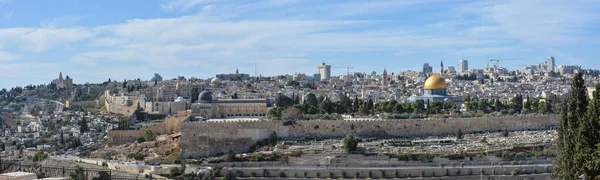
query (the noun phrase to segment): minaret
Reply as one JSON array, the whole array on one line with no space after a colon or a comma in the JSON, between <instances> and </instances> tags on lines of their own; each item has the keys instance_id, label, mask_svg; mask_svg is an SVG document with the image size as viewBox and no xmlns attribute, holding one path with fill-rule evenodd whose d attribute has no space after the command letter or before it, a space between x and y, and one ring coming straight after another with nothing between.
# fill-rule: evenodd
<instances>
[{"instance_id":1,"label":"minaret","mask_svg":"<svg viewBox=\"0 0 600 180\"><path fill-rule=\"evenodd\" d=\"M441 61L440 68L440 75L443 75L444 73L444 68L443 61Z\"/></svg>"},{"instance_id":2,"label":"minaret","mask_svg":"<svg viewBox=\"0 0 600 180\"><path fill-rule=\"evenodd\" d=\"M57 84L58 82L57 86L60 88L64 87L64 80L62 75L62 71L61 73L60 71L58 80Z\"/></svg>"},{"instance_id":3,"label":"minaret","mask_svg":"<svg viewBox=\"0 0 600 180\"><path fill-rule=\"evenodd\" d=\"M383 89L386 85L387 86L388 79L387 76L387 72L385 68L384 69L382 76L382 87Z\"/></svg>"},{"instance_id":4,"label":"minaret","mask_svg":"<svg viewBox=\"0 0 600 180\"><path fill-rule=\"evenodd\" d=\"M361 84L361 99L365 99L366 97L366 89L364 85L365 84Z\"/></svg>"}]
</instances>

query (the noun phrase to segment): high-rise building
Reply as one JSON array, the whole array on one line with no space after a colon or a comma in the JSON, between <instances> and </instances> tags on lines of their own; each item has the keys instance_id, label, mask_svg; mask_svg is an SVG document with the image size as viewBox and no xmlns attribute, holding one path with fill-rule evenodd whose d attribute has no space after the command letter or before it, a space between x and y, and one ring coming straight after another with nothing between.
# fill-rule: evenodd
<instances>
[{"instance_id":1,"label":"high-rise building","mask_svg":"<svg viewBox=\"0 0 600 180\"><path fill-rule=\"evenodd\" d=\"M551 71L555 71L555 60L553 56L551 56L547 58L546 63L546 69L548 72Z\"/></svg>"},{"instance_id":2,"label":"high-rise building","mask_svg":"<svg viewBox=\"0 0 600 180\"><path fill-rule=\"evenodd\" d=\"M330 65L326 65L324 62L319 66L318 67L318 71L320 75L321 73L321 78L319 78L323 81L330 79L331 75L331 67Z\"/></svg>"},{"instance_id":3,"label":"high-rise building","mask_svg":"<svg viewBox=\"0 0 600 180\"><path fill-rule=\"evenodd\" d=\"M459 60L458 67L458 73L466 73L468 70L468 61L463 59L464 60Z\"/></svg>"},{"instance_id":4,"label":"high-rise building","mask_svg":"<svg viewBox=\"0 0 600 180\"><path fill-rule=\"evenodd\" d=\"M423 72L424 74L428 74L432 72L432 67L428 64L430 63L424 63L423 68Z\"/></svg>"}]
</instances>

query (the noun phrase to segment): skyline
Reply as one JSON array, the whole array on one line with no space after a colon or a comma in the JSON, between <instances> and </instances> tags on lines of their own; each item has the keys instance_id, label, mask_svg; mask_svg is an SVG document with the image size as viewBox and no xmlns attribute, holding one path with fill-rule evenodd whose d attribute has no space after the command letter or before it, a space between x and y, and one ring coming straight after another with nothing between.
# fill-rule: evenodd
<instances>
[{"instance_id":1,"label":"skyline","mask_svg":"<svg viewBox=\"0 0 600 180\"><path fill-rule=\"evenodd\" d=\"M523 60L501 62L505 68L522 70L523 66L541 63L549 56L555 56L557 65L580 65L585 68L599 68L593 57L595 48L600 14L594 11L600 4L594 1L494 1L476 2L460 0L394 1L390 0L370 1L317 1L313 0L227 1L199 0L187 1L96 1L86 2L71 0L34 3L23 1L2 0L0 6L0 89L31 84L47 84L61 72L73 78L75 83L141 78L150 79L155 72L166 78L179 76L205 78L221 73L234 73L237 68L241 72L253 75L256 61L258 73L266 76L299 73L314 74L322 61L335 67L354 66L352 72L381 73L385 67L389 74L407 70L419 71L424 63L429 63L435 69L439 68L439 62L444 61L445 67L458 65L458 60L463 58L469 61L469 68L484 68L490 58L519 58ZM346 74L346 69L332 69L332 75Z\"/></svg>"}]
</instances>

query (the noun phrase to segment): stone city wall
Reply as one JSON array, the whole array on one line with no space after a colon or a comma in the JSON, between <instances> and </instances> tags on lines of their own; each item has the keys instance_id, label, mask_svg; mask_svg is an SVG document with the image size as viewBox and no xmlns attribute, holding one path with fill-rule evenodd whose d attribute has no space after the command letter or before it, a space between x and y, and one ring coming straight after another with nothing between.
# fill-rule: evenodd
<instances>
[{"instance_id":1,"label":"stone city wall","mask_svg":"<svg viewBox=\"0 0 600 180\"><path fill-rule=\"evenodd\" d=\"M131 115L136 109L138 107L125 106L121 106L109 103L108 101L105 101L104 107L105 106L107 112L112 113L119 114L127 116Z\"/></svg>"},{"instance_id":2,"label":"stone city wall","mask_svg":"<svg viewBox=\"0 0 600 180\"><path fill-rule=\"evenodd\" d=\"M167 134L179 133L181 126L181 122L188 118L191 112L189 111L178 111L177 115L168 117L164 122L159 123L155 126L145 127L138 130L114 130L108 132L108 145L118 145L135 142L139 137L143 136L147 130L151 130L154 134L156 136Z\"/></svg>"},{"instance_id":3,"label":"stone city wall","mask_svg":"<svg viewBox=\"0 0 600 180\"><path fill-rule=\"evenodd\" d=\"M423 119L355 121L329 120L298 121L293 125L283 126L283 121L251 121L229 122L194 122L186 121L181 124L182 134L180 144L182 148L184 158L192 158L212 156L232 150L236 152L245 152L258 141L265 139L274 131L278 136L287 139L316 138L314 139L340 138L348 134L354 134L361 137L400 137L423 136L455 134L460 128L464 133L483 132L494 132L506 130L510 131L533 130L539 130L548 129L558 124L559 116L529 116L523 117L477 118L453 119Z\"/></svg>"},{"instance_id":4,"label":"stone city wall","mask_svg":"<svg viewBox=\"0 0 600 180\"><path fill-rule=\"evenodd\" d=\"M167 126L163 123L156 124L158 125L148 127L144 127L137 130L117 130L109 131L108 134L108 145L121 145L123 144L135 142L138 138L144 136L144 135L147 130L151 130L154 134L156 136L166 134L169 132Z\"/></svg>"},{"instance_id":5,"label":"stone city wall","mask_svg":"<svg viewBox=\"0 0 600 180\"><path fill-rule=\"evenodd\" d=\"M98 100L92 100L88 101L66 101L66 103L65 103L67 108L80 106L85 108L88 107L93 108L100 107L100 101ZM103 103L102 105L104 105Z\"/></svg>"}]
</instances>

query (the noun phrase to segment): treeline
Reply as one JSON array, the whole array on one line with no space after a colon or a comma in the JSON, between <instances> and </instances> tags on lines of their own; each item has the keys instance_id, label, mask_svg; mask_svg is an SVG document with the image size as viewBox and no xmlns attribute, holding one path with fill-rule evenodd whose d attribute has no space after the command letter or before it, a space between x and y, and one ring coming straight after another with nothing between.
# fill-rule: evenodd
<instances>
[{"instance_id":1,"label":"treeline","mask_svg":"<svg viewBox=\"0 0 600 180\"><path fill-rule=\"evenodd\" d=\"M342 92L338 101L332 101L328 98L321 96L318 97L312 93L308 94L303 102L300 102L300 96L293 94L291 98L282 94L278 94L275 99L275 108L273 108L267 113L270 117L278 119L303 119L299 116L307 117L313 117L317 119L321 118L330 119L340 119L339 114L350 114L371 115L375 115L375 106L372 99L365 101L355 97L351 99ZM333 114L337 114L337 116L330 116ZM312 115L322 115L320 116L310 116ZM312 119L314 118L307 118Z\"/></svg>"},{"instance_id":2,"label":"treeline","mask_svg":"<svg viewBox=\"0 0 600 180\"><path fill-rule=\"evenodd\" d=\"M480 117L486 114L529 114L534 113L545 114L558 113L561 106L560 99L555 95L550 95L547 99L539 98L531 98L528 96L517 95L508 102L504 102L498 99L482 99L466 97L462 103L466 106L466 112L460 112L461 105L454 102L440 101L431 101L418 100L414 102L400 102L394 99L382 102L374 103L372 99L364 100L354 97L352 100L343 93L340 94L340 100L336 101L332 101L328 98L310 93L303 102L300 102L300 97L294 94L290 97L282 94L278 94L275 99L275 108L273 108L267 113L271 118L288 120L291 119L338 119L339 116L331 117L332 114L349 114L367 116L373 116L376 114L387 114L387 119L425 118L434 115L452 115L456 117Z\"/></svg>"},{"instance_id":3,"label":"treeline","mask_svg":"<svg viewBox=\"0 0 600 180\"><path fill-rule=\"evenodd\" d=\"M467 112L482 113L486 114L490 113L497 112L504 114L520 114L518 113L527 114L532 113L549 114L556 113L560 112L561 102L558 96L551 94L545 99L539 97L535 98L531 98L527 95L524 99L522 95L517 95L508 102L503 102L498 99L484 99L472 98L468 96L464 98L464 104L465 102Z\"/></svg>"}]
</instances>

